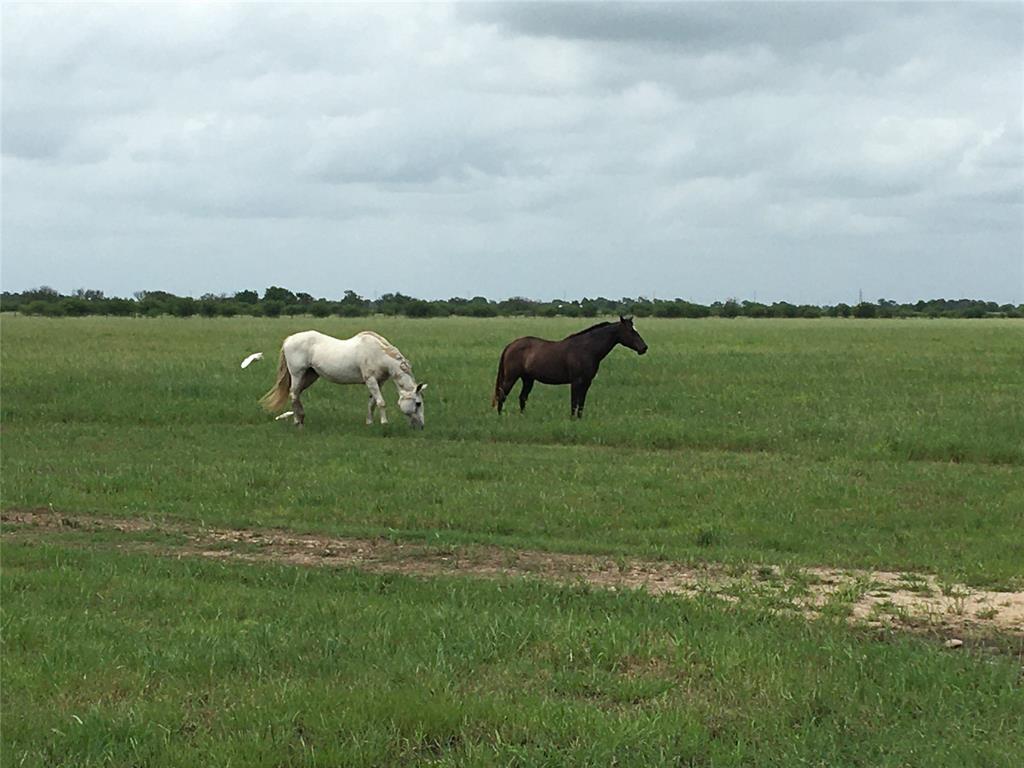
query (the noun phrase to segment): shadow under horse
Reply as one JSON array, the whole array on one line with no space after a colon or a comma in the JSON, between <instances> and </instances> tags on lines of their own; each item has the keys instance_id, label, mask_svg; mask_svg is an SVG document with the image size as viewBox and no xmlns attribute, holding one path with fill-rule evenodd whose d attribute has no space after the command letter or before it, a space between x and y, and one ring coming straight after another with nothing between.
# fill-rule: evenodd
<instances>
[{"instance_id":1,"label":"shadow under horse","mask_svg":"<svg viewBox=\"0 0 1024 768\"><path fill-rule=\"evenodd\" d=\"M581 418L588 390L601 362L616 345L620 344L642 355L647 351L648 345L635 329L632 318L620 317L618 322L602 322L558 341L551 341L530 336L518 338L506 346L501 355L492 404L501 413L505 400L518 380L522 378L522 386L519 396L520 410L525 410L527 399L535 381L553 385L571 384L571 416Z\"/></svg>"}]
</instances>

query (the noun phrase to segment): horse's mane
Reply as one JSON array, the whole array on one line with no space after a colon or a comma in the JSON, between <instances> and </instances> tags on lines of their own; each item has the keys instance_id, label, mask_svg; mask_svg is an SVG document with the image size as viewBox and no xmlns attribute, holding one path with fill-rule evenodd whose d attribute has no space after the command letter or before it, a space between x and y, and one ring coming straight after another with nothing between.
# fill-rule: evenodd
<instances>
[{"instance_id":1,"label":"horse's mane","mask_svg":"<svg viewBox=\"0 0 1024 768\"><path fill-rule=\"evenodd\" d=\"M614 324L610 322L606 321L604 322L598 323L585 329L569 335L569 336L565 338L570 338L583 335L598 329L612 325Z\"/></svg>"},{"instance_id":2,"label":"horse's mane","mask_svg":"<svg viewBox=\"0 0 1024 768\"><path fill-rule=\"evenodd\" d=\"M399 350L383 337L375 332L371 331L363 331L359 334L372 337L378 342L385 353L400 363L400 366L403 371L411 374L411 367L409 363Z\"/></svg>"}]
</instances>

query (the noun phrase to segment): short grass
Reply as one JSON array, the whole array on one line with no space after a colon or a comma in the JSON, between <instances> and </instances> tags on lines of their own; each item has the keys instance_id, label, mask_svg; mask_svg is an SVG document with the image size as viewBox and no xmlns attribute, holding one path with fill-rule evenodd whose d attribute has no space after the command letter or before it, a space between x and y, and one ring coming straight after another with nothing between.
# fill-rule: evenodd
<instances>
[{"instance_id":1,"label":"short grass","mask_svg":"<svg viewBox=\"0 0 1024 768\"><path fill-rule=\"evenodd\" d=\"M567 320L55 319L4 317L0 329L3 506L256 527L579 551L736 564L865 566L938 573L942 582L1019 586L1024 575L1024 406L1020 370L1024 325L1011 322L640 322L652 352L642 358L616 349L590 391L586 421L570 422L566 388L535 388L528 414L498 418L488 409L498 354L506 341L526 333L558 338L582 325ZM770 601L744 609L707 597L680 599L521 582L426 579L119 553L117 534L103 532L6 536L0 590L3 766L351 765L992 765L1020 765L1024 703L1018 660L891 635L871 636L847 628L842 604L820 622L776 614ZM284 334L313 326L342 337L369 326L385 334L412 359L419 379L429 382L426 431L363 426L365 392L318 383L309 393L304 434L269 419L254 402L271 383L273 358ZM151 531L130 537L158 549L177 534ZM258 349L270 359L243 371L237 362Z\"/></svg>"},{"instance_id":2,"label":"short grass","mask_svg":"<svg viewBox=\"0 0 1024 768\"><path fill-rule=\"evenodd\" d=\"M562 319L147 319L3 317L2 326L3 507L51 506L71 512L182 518L229 526L278 526L337 534L380 535L687 560L926 570L981 586L1020 587L1024 573L1024 386L1020 368L1024 325L1016 321L638 321L651 350L644 358L619 348L607 358L590 392L584 421L568 419L568 388L536 386L527 413L498 417L489 409L498 355L506 342L525 333L557 339L587 322ZM287 334L310 326L343 337L370 326L387 336L412 360L418 379L428 382L425 432L408 431L392 404L392 426L364 426L366 391L318 383L308 392L305 433L263 415L255 401L270 386L280 340ZM269 358L242 371L238 361L258 349Z\"/></svg>"},{"instance_id":3,"label":"short grass","mask_svg":"<svg viewBox=\"0 0 1024 768\"><path fill-rule=\"evenodd\" d=\"M811 621L725 606L713 599L658 599L639 592L605 592L527 582L501 583L442 578L426 580L319 569L172 559L10 540L5 543L2 588L3 764L15 766L315 766L450 765L737 766L1017 766L1024 741L1024 700L1018 661L953 651L909 637L870 638L851 631L841 621Z\"/></svg>"}]
</instances>

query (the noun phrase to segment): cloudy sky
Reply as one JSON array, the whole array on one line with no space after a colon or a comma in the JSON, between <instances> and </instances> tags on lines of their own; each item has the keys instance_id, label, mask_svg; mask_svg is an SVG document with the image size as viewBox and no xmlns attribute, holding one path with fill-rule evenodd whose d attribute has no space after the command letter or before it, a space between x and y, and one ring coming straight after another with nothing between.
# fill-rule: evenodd
<instances>
[{"instance_id":1,"label":"cloudy sky","mask_svg":"<svg viewBox=\"0 0 1024 768\"><path fill-rule=\"evenodd\" d=\"M665 4L106 4L4 3L2 14L2 282L4 290L98 288L113 296L158 289L194 296L279 285L333 299L349 288L370 297L394 290L429 299L461 296L560 298L651 295L708 302L729 297L821 303L883 298L973 297L1024 303L1024 4L833 3Z\"/></svg>"}]
</instances>

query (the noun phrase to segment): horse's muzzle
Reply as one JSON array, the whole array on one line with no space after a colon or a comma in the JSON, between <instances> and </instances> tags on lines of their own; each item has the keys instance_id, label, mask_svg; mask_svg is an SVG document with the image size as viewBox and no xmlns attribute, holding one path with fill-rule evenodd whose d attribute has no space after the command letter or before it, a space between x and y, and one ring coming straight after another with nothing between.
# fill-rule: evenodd
<instances>
[{"instance_id":1,"label":"horse's muzzle","mask_svg":"<svg viewBox=\"0 0 1024 768\"><path fill-rule=\"evenodd\" d=\"M648 349L647 345L645 345L641 348L637 349L638 356L639 355L643 355L646 353Z\"/></svg>"}]
</instances>

